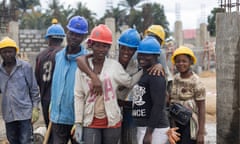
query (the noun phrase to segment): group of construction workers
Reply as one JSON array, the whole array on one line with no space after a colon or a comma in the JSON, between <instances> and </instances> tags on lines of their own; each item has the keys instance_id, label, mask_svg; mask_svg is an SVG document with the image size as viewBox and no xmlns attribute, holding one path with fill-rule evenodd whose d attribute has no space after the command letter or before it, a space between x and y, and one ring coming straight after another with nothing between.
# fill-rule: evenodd
<instances>
[{"instance_id":1,"label":"group of construction workers","mask_svg":"<svg viewBox=\"0 0 240 144\"><path fill-rule=\"evenodd\" d=\"M179 73L173 79L172 83L168 83L171 73L168 69L166 62L166 57L162 53L162 49L165 39L165 33L162 25L152 25L145 31L145 35L142 40L139 33L136 29L130 28L122 32L117 42L119 47L119 55L117 61L108 57L108 53L112 43L112 33L108 26L104 24L99 24L92 29L89 36L88 23L84 17L80 16L73 16L69 21L66 27L67 31L66 33L61 25L53 18L52 24L47 30L45 37L48 43L48 48L38 54L36 61L35 72L29 63L16 58L17 52L20 50L15 41L8 37L3 38L0 42L0 54L3 60L0 66L0 88L3 98L2 104L3 118L5 122L7 138L10 144L29 144L33 143L32 136L33 129L32 125L38 120L40 112L38 104L41 103L43 116L48 132L46 133L44 143L62 144L66 144L70 141L74 144L166 144L204 144L205 106L205 89L198 77L191 69L191 65L196 63L196 58L192 50L186 47L181 46L174 51L171 60L176 67ZM171 102L177 102L192 110L192 117L186 125L177 124L172 118L170 123L167 107ZM90 52L80 44L87 38L87 45ZM66 37L66 47L62 48L62 43Z\"/></svg>"}]
</instances>

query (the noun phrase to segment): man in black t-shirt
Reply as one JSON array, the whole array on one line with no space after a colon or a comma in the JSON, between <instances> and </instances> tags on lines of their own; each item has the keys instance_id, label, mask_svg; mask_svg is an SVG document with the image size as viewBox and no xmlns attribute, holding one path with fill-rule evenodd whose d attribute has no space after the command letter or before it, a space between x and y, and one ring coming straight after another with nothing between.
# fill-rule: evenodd
<instances>
[{"instance_id":1,"label":"man in black t-shirt","mask_svg":"<svg viewBox=\"0 0 240 144\"><path fill-rule=\"evenodd\" d=\"M55 65L55 56L58 51L61 50L61 45L65 36L65 34L64 30L60 24L59 25L57 21L58 20L54 19L52 21L52 25L48 28L45 37L48 42L48 48L40 53L37 57L36 60L35 74L40 90L41 101L43 114L46 126L48 127L49 121L49 112L48 114L51 96L51 91L52 77Z\"/></svg>"}]
</instances>

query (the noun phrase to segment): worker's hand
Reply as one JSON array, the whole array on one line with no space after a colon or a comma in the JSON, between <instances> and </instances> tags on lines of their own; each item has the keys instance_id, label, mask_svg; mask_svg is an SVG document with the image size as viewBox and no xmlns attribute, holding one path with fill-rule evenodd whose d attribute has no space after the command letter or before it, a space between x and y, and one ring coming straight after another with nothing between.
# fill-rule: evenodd
<instances>
[{"instance_id":1,"label":"worker's hand","mask_svg":"<svg viewBox=\"0 0 240 144\"><path fill-rule=\"evenodd\" d=\"M104 93L103 92L102 84L98 76L96 75L92 75L91 77L92 83L91 92L96 95L99 96L100 96Z\"/></svg>"},{"instance_id":2,"label":"worker's hand","mask_svg":"<svg viewBox=\"0 0 240 144\"><path fill-rule=\"evenodd\" d=\"M197 144L204 144L204 134L198 134L197 137Z\"/></svg>"},{"instance_id":3,"label":"worker's hand","mask_svg":"<svg viewBox=\"0 0 240 144\"><path fill-rule=\"evenodd\" d=\"M82 142L83 130L83 128L81 124L78 123L74 125L76 126L75 129L74 137L77 142L80 143Z\"/></svg>"},{"instance_id":4,"label":"worker's hand","mask_svg":"<svg viewBox=\"0 0 240 144\"><path fill-rule=\"evenodd\" d=\"M176 144L180 139L180 134L177 132L175 131L179 129L178 127L173 127L175 128L171 128L167 131L168 139L170 144Z\"/></svg>"},{"instance_id":5,"label":"worker's hand","mask_svg":"<svg viewBox=\"0 0 240 144\"><path fill-rule=\"evenodd\" d=\"M33 125L39 118L39 108L35 107L34 107L32 111L32 118L31 121Z\"/></svg>"},{"instance_id":6,"label":"worker's hand","mask_svg":"<svg viewBox=\"0 0 240 144\"><path fill-rule=\"evenodd\" d=\"M152 66L149 68L147 69L149 70L147 70L150 75L154 75L155 77L155 75L159 76L162 75L160 76L165 76L165 73L163 68L162 65L158 63L159 64L156 64Z\"/></svg>"}]
</instances>

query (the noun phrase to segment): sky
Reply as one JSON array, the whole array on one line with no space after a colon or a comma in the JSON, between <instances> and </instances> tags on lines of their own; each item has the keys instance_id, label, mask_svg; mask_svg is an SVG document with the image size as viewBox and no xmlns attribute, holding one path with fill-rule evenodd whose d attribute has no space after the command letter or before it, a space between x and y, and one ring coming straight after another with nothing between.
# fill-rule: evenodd
<instances>
[{"instance_id":1,"label":"sky","mask_svg":"<svg viewBox=\"0 0 240 144\"><path fill-rule=\"evenodd\" d=\"M205 22L203 23L207 23L207 16L211 14L211 10L214 8L219 6L218 1L219 0L146 0L146 2L155 2L159 3L164 6L164 8L165 14L170 25L169 26L170 30L174 30L174 24L176 20L180 20L182 21L183 29L194 29L199 28L199 24ZM81 0L82 4L83 4L91 10L97 14L97 18L99 18L104 15L105 10L108 8L109 3L112 3L113 7L116 7L120 0ZM61 4L67 5L69 4L73 7L75 6L78 1L76 0L59 0ZM44 5L50 1L48 0L40 0L42 5ZM176 11L177 8L177 13Z\"/></svg>"}]
</instances>

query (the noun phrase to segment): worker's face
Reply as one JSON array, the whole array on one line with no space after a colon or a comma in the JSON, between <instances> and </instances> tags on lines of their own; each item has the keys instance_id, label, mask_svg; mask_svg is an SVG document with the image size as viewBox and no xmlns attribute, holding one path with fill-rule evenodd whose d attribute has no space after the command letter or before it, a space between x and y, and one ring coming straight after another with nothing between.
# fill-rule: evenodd
<instances>
[{"instance_id":1,"label":"worker's face","mask_svg":"<svg viewBox=\"0 0 240 144\"><path fill-rule=\"evenodd\" d=\"M0 54L2 58L5 63L10 63L15 62L16 50L15 48L9 47L7 48L0 49Z\"/></svg>"},{"instance_id":2,"label":"worker's face","mask_svg":"<svg viewBox=\"0 0 240 144\"><path fill-rule=\"evenodd\" d=\"M126 47L128 46L119 45L119 62L123 65L127 65L131 59L134 54L136 50L137 49Z\"/></svg>"},{"instance_id":3,"label":"worker's face","mask_svg":"<svg viewBox=\"0 0 240 144\"><path fill-rule=\"evenodd\" d=\"M139 65L144 69L150 68L150 67L156 63L156 58L157 56L152 54L148 54L138 53L137 57Z\"/></svg>"},{"instance_id":4,"label":"worker's face","mask_svg":"<svg viewBox=\"0 0 240 144\"><path fill-rule=\"evenodd\" d=\"M70 31L68 31L67 34L67 43L69 47L74 48L79 47L83 40L84 40L85 36L85 34L80 34Z\"/></svg>"},{"instance_id":5,"label":"worker's face","mask_svg":"<svg viewBox=\"0 0 240 144\"><path fill-rule=\"evenodd\" d=\"M92 44L93 56L95 59L99 59L100 60L105 59L105 58L107 55L111 45L109 44L99 42L95 42L95 40Z\"/></svg>"},{"instance_id":6,"label":"worker's face","mask_svg":"<svg viewBox=\"0 0 240 144\"><path fill-rule=\"evenodd\" d=\"M176 69L179 71L177 72L184 73L189 71L191 66L193 62L190 56L183 54L179 55L178 54L175 58L175 63Z\"/></svg>"}]
</instances>

